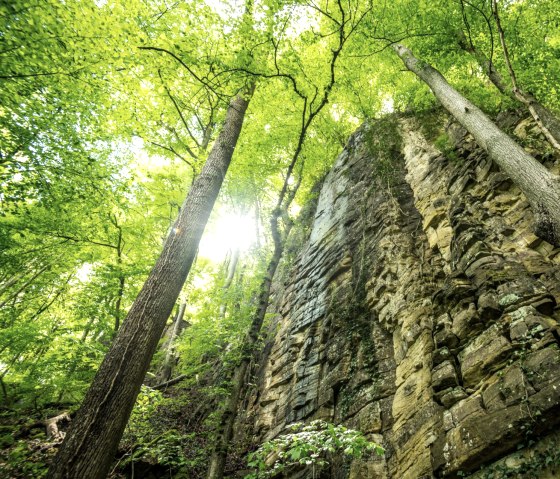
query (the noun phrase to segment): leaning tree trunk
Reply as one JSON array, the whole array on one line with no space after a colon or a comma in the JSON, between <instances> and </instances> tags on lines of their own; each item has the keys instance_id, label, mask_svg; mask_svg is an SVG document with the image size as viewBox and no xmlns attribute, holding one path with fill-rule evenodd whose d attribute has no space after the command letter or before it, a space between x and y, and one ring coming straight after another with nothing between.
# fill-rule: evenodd
<instances>
[{"instance_id":1,"label":"leaning tree trunk","mask_svg":"<svg viewBox=\"0 0 560 479\"><path fill-rule=\"evenodd\" d=\"M280 213L276 210L271 219L271 227L274 244L274 251L267 267L266 273L260 285L257 309L254 314L249 332L243 344L243 356L233 373L230 391L220 417L210 462L207 479L222 479L224 471L230 442L233 437L233 430L242 390L245 389L247 372L256 347L269 304L272 282L283 252L285 239L289 233L291 222L288 226L282 239L278 224Z\"/></svg>"},{"instance_id":2,"label":"leaning tree trunk","mask_svg":"<svg viewBox=\"0 0 560 479\"><path fill-rule=\"evenodd\" d=\"M252 87L247 97L239 95L230 102L224 125L200 174L196 179L182 207L178 218L151 273L132 306L109 351L101 365L69 431L48 473L47 478L102 479L106 476L162 332L188 274L196 254L199 242L228 168L241 130Z\"/></svg>"},{"instance_id":3,"label":"leaning tree trunk","mask_svg":"<svg viewBox=\"0 0 560 479\"><path fill-rule=\"evenodd\" d=\"M467 131L472 134L479 145L485 149L490 157L527 197L535 215L535 233L553 245L560 246L560 178L550 172L500 129L477 107L449 85L441 73L426 63L414 57L411 51L402 45L394 43L393 47L408 69L413 72L428 85L442 104Z\"/></svg>"}]
</instances>

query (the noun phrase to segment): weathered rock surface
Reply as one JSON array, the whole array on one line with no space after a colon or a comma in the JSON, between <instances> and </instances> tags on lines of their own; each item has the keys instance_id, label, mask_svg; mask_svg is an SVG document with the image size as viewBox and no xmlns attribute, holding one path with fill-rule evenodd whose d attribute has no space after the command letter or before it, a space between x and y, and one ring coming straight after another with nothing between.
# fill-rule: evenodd
<instances>
[{"instance_id":1,"label":"weathered rock surface","mask_svg":"<svg viewBox=\"0 0 560 479\"><path fill-rule=\"evenodd\" d=\"M275 334L263 363L259 392L251 399L256 435L264 441L282 433L291 422L319 418L357 428L386 447L385 458L353 464L346 477L410 479L436 477L456 477L485 468L518 468L540 454L538 447L560 422L560 358L557 302L560 298L560 251L532 235L532 214L523 195L490 161L469 135L453 124L447 127L449 147L444 155L423 134L417 118L392 118L365 125L354 134L324 183L309 239L294 264L276 309ZM523 455L514 451L530 444L536 452ZM556 435L545 440L559 449Z\"/></svg>"}]
</instances>

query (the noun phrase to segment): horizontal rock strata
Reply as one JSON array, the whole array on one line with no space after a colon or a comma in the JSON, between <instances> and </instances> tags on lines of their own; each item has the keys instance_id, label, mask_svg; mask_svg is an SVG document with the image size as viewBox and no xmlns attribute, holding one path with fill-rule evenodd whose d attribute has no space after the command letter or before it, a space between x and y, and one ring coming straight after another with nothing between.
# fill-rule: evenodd
<instances>
[{"instance_id":1,"label":"horizontal rock strata","mask_svg":"<svg viewBox=\"0 0 560 479\"><path fill-rule=\"evenodd\" d=\"M391 117L366 124L353 135L323 184L310 237L294 263L277 308L276 330L264 362L259 390L252 404L256 435L265 441L282 433L290 423L320 418L358 429L387 448L385 457L355 462L336 477L409 479L460 476L497 467L519 469L538 453L508 457L518 449L534 448L550 438L560 419L560 359L557 303L560 298L559 252L532 234L533 216L523 195L493 164L467 133L450 123L445 132L438 125L439 141L429 140L429 129L422 122L446 124L440 113L427 118ZM536 156L554 169L553 157ZM519 123L518 131L529 129L527 121Z\"/></svg>"}]
</instances>

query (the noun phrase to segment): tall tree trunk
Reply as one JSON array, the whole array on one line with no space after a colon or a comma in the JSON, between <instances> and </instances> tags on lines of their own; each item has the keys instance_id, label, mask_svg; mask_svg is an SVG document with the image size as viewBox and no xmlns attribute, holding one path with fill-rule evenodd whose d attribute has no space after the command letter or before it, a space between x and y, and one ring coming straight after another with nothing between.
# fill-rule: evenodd
<instances>
[{"instance_id":1,"label":"tall tree trunk","mask_svg":"<svg viewBox=\"0 0 560 479\"><path fill-rule=\"evenodd\" d=\"M291 222L287 226L283 239L278 226L280 216L280 210L276 210L271 219L271 228L274 244L274 252L268 264L266 272L259 289L259 296L257 305L248 334L243 344L243 355L232 376L230 393L226 400L216 432L216 437L210 461L207 479L222 479L224 471L230 442L233 437L233 430L241 393L245 387L247 374L259 337L269 304L272 282L282 255L284 247L284 241L288 234L291 227Z\"/></svg>"},{"instance_id":2,"label":"tall tree trunk","mask_svg":"<svg viewBox=\"0 0 560 479\"><path fill-rule=\"evenodd\" d=\"M11 405L11 401L4 381L3 380L4 374L0 375L0 386L4 400L3 402L6 407L8 407Z\"/></svg>"},{"instance_id":3,"label":"tall tree trunk","mask_svg":"<svg viewBox=\"0 0 560 479\"><path fill-rule=\"evenodd\" d=\"M560 178L550 172L500 129L477 107L449 85L441 73L425 62L415 58L411 51L402 45L394 43L393 47L408 69L413 72L429 86L442 104L468 132L472 134L478 144L486 150L490 157L521 190L527 198L535 215L535 233L553 245L560 246Z\"/></svg>"},{"instance_id":4,"label":"tall tree trunk","mask_svg":"<svg viewBox=\"0 0 560 479\"><path fill-rule=\"evenodd\" d=\"M97 479L105 478L159 340L195 257L200 239L228 168L242 127L244 117L253 88L251 86L245 96L239 95L230 102L223 127L201 172L191 188L172 231L164 244L162 252L138 296L134 302L109 351L101 365L69 431L48 473L48 478Z\"/></svg>"}]
</instances>

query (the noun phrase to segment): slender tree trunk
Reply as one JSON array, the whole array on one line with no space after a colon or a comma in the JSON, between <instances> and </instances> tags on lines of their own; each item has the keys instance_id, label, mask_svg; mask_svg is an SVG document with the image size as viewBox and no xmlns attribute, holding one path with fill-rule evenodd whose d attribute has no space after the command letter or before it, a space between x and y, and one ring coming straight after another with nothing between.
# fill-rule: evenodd
<instances>
[{"instance_id":1,"label":"slender tree trunk","mask_svg":"<svg viewBox=\"0 0 560 479\"><path fill-rule=\"evenodd\" d=\"M8 407L11 403L7 390L5 383L3 380L3 375L1 375L0 378L0 385L4 399L4 404Z\"/></svg>"},{"instance_id":2,"label":"slender tree trunk","mask_svg":"<svg viewBox=\"0 0 560 479\"><path fill-rule=\"evenodd\" d=\"M222 289L226 291L229 289L232 283L238 263L240 254L239 248L236 247L231 254L232 255L228 263L227 268L227 277ZM220 306L219 314L221 318L225 317L227 307L225 298Z\"/></svg>"},{"instance_id":3,"label":"slender tree trunk","mask_svg":"<svg viewBox=\"0 0 560 479\"><path fill-rule=\"evenodd\" d=\"M514 87L510 89L490 59L485 54L474 47L462 33L459 39L459 46L474 57L491 82L502 94L512 99L521 103L525 106L547 138L547 139L555 148L560 149L560 120L548 109L543 105L531 94L520 89L515 81Z\"/></svg>"},{"instance_id":4,"label":"slender tree trunk","mask_svg":"<svg viewBox=\"0 0 560 479\"><path fill-rule=\"evenodd\" d=\"M163 383L153 386L152 389L160 390L161 389L166 389L166 388L178 383L185 379L186 379L192 376L187 374L183 374L179 376L178 376Z\"/></svg>"},{"instance_id":5,"label":"slender tree trunk","mask_svg":"<svg viewBox=\"0 0 560 479\"><path fill-rule=\"evenodd\" d=\"M222 289L226 290L230 287L234 277L238 262L240 254L239 248L237 246L232 252L230 261L229 262L227 270L227 275L225 283Z\"/></svg>"},{"instance_id":6,"label":"slender tree trunk","mask_svg":"<svg viewBox=\"0 0 560 479\"><path fill-rule=\"evenodd\" d=\"M74 354L74 358L71 364L66 373L68 378L72 377L77 367L79 359L80 350L84 343L85 343L91 329L95 321L95 316L91 316L86 325L83 331L78 344L78 348ZM57 397L56 403L60 403L61 402L66 392L66 385L63 385Z\"/></svg>"},{"instance_id":7,"label":"slender tree trunk","mask_svg":"<svg viewBox=\"0 0 560 479\"><path fill-rule=\"evenodd\" d=\"M113 335L116 335L120 327L121 313L121 308L122 300L124 292L125 284L125 278L122 274L118 277L119 283L115 305L115 319L114 326Z\"/></svg>"},{"instance_id":8,"label":"slender tree trunk","mask_svg":"<svg viewBox=\"0 0 560 479\"><path fill-rule=\"evenodd\" d=\"M414 57L411 51L402 45L396 43L393 47L408 69L413 72L429 86L442 104L473 136L479 145L485 149L490 157L521 190L527 198L535 215L535 231L537 235L555 246L560 246L560 178L550 172L500 129L478 108L449 85L441 73L426 63Z\"/></svg>"},{"instance_id":9,"label":"slender tree trunk","mask_svg":"<svg viewBox=\"0 0 560 479\"><path fill-rule=\"evenodd\" d=\"M155 380L158 386L169 383L173 372L173 368L176 358L174 346L177 338L184 329L186 322L183 320L187 302L183 302L179 307L172 324L164 335L165 339L161 347L165 354L163 362L157 373ZM233 252L232 258L226 262L227 272L226 282L222 289L227 290L231 285L235 272L239 257L239 250L236 248ZM225 316L226 310L225 301L220 307L220 316Z\"/></svg>"},{"instance_id":10,"label":"slender tree trunk","mask_svg":"<svg viewBox=\"0 0 560 479\"><path fill-rule=\"evenodd\" d=\"M244 117L253 88L244 96L239 95L230 102L224 125L200 174L194 183L183 205L174 227L166 241L161 254L129 312L99 370L48 473L48 478L97 479L105 478L153 355L165 325L189 272L197 250L200 239L228 168L241 130Z\"/></svg>"},{"instance_id":11,"label":"slender tree trunk","mask_svg":"<svg viewBox=\"0 0 560 479\"><path fill-rule=\"evenodd\" d=\"M118 238L116 250L117 258L117 263L119 270L119 275L118 277L119 285L117 293L117 297L115 303L115 318L113 336L115 336L120 328L121 316L121 306L124 292L125 284L125 277L122 271L122 256L123 248L122 227L119 226L115 214L114 223L115 226L118 230Z\"/></svg>"},{"instance_id":12,"label":"slender tree trunk","mask_svg":"<svg viewBox=\"0 0 560 479\"><path fill-rule=\"evenodd\" d=\"M161 369L156 380L158 384L168 381L171 377L176 357L174 348L177 337L181 334L185 324L183 319L186 307L186 302L182 302L176 317L172 326L172 330L167 343L165 358Z\"/></svg>"},{"instance_id":13,"label":"slender tree trunk","mask_svg":"<svg viewBox=\"0 0 560 479\"><path fill-rule=\"evenodd\" d=\"M268 264L266 273L260 286L257 310L254 314L249 332L243 344L244 351L243 356L234 371L230 392L220 418L216 433L216 438L210 461L207 479L222 479L224 471L230 442L233 437L233 430L240 398L246 383L246 377L259 337L269 303L272 282L284 249L284 242L278 227L279 212L274 212L271 221L274 246L274 252ZM290 223L284 235L284 240L289 232Z\"/></svg>"}]
</instances>

